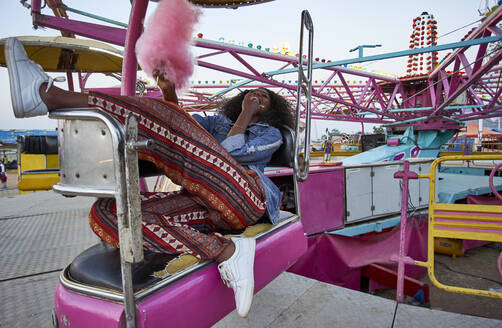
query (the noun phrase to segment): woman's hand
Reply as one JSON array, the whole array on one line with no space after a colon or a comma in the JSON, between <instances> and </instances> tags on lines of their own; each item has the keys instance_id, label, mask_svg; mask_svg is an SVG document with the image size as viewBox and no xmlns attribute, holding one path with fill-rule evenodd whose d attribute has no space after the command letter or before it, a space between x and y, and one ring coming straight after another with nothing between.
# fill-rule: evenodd
<instances>
[{"instance_id":1,"label":"woman's hand","mask_svg":"<svg viewBox=\"0 0 502 328\"><path fill-rule=\"evenodd\" d=\"M237 134L245 132L249 124L259 122L267 111L270 106L270 98L268 94L265 90L261 89L255 89L245 94L241 104L242 108L241 112L238 117L234 124L234 125L227 135L227 136L231 136Z\"/></svg>"},{"instance_id":2,"label":"woman's hand","mask_svg":"<svg viewBox=\"0 0 502 328\"><path fill-rule=\"evenodd\" d=\"M250 92L245 95L242 104L242 110L241 115L245 116L252 122L258 121L259 119L262 115L265 109L263 105L261 105L259 100L257 96Z\"/></svg>"},{"instance_id":3,"label":"woman's hand","mask_svg":"<svg viewBox=\"0 0 502 328\"><path fill-rule=\"evenodd\" d=\"M163 95L164 100L169 101L175 102L176 104L178 103L178 99L176 93L175 84L171 81L167 79L165 79L158 69L155 69L152 73L153 78L156 80L157 85L160 89Z\"/></svg>"}]
</instances>

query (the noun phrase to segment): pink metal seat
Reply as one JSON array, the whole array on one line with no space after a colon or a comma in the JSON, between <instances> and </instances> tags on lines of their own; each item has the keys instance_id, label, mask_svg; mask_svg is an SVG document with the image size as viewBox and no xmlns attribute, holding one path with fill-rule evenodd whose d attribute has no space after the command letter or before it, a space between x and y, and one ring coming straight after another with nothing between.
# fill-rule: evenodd
<instances>
[{"instance_id":1,"label":"pink metal seat","mask_svg":"<svg viewBox=\"0 0 502 328\"><path fill-rule=\"evenodd\" d=\"M178 327L186 326L197 327L212 325L235 308L233 292L222 283L215 263L211 261L202 262L162 279L153 277L152 272L161 270L174 257L169 255L146 253L144 259L130 261L129 285L123 288L124 250L114 250L98 244L83 252L62 272L55 296L55 315L59 322L69 322L72 327L89 327L88 318L92 318L93 326L114 327L124 327L127 310L124 304L131 297L137 327L169 326ZM77 111L52 114L63 118L60 141L65 141L60 147L62 158L66 161L61 167L64 180L53 189L66 194L89 195L103 197L117 196L115 176L120 176L121 172L102 165L122 162L120 154L112 156L111 151L118 148L111 142L107 141L106 137L115 135L113 131L121 131L120 125L97 112L85 111ZM255 293L261 289L293 264L306 251L307 243L303 228L298 215L282 211L283 220L270 229L255 236L257 243L255 259ZM111 153L101 151L96 154L99 158L90 158L74 160L77 154L72 152L73 144L91 149L99 143L93 139L99 139L100 144ZM283 150L287 154L293 154L291 130L284 129L283 133L290 134ZM286 157L284 165L292 165L291 157ZM120 140L120 132L115 145L124 144ZM103 164L99 167L93 165L92 160ZM136 164L138 159L131 159L129 164ZM101 121L106 122L110 128L102 125Z\"/></svg>"},{"instance_id":2,"label":"pink metal seat","mask_svg":"<svg viewBox=\"0 0 502 328\"><path fill-rule=\"evenodd\" d=\"M172 257L162 254L146 254L144 262L133 267L133 277L136 303L138 327L165 326L181 327L185 326L196 327L206 327L215 323L235 308L233 292L221 282L216 263L209 261L200 263L180 273L162 279L150 277L152 272L162 267ZM72 269L73 263L62 272L60 282L56 290L55 307L58 317L64 316L72 323L72 327L86 327L86 314L93 317L93 326L122 327L124 306L120 303L122 298L119 258L116 250L115 254L106 247L98 245L93 247L81 254L82 258L75 261L89 262L96 265L84 265L86 273L80 272L81 276L77 279L75 275L82 268L77 268L79 263ZM292 265L307 250L307 242L302 225L295 214L284 211L280 214L286 218L270 229L256 236L257 242L255 261L255 293ZM105 272L100 269L102 264ZM78 303L78 309L73 308Z\"/></svg>"}]
</instances>

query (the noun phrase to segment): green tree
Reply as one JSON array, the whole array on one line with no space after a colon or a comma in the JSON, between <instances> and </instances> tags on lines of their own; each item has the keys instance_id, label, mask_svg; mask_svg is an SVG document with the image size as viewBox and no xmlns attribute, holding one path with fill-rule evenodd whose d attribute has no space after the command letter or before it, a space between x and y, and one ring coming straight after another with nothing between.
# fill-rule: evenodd
<instances>
[{"instance_id":1,"label":"green tree","mask_svg":"<svg viewBox=\"0 0 502 328\"><path fill-rule=\"evenodd\" d=\"M321 136L321 140L323 140L323 141L334 136L341 136L342 134L337 128L333 128L330 132L327 128L327 134L325 134Z\"/></svg>"},{"instance_id":2,"label":"green tree","mask_svg":"<svg viewBox=\"0 0 502 328\"><path fill-rule=\"evenodd\" d=\"M373 127L373 133L376 134L384 134L384 128L380 126L378 127Z\"/></svg>"}]
</instances>

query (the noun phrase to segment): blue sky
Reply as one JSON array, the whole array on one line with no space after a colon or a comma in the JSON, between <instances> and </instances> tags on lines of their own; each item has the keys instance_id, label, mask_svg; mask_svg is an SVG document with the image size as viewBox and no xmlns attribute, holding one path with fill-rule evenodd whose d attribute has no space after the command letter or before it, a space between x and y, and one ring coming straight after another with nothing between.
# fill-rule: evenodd
<instances>
[{"instance_id":1,"label":"blue sky","mask_svg":"<svg viewBox=\"0 0 502 328\"><path fill-rule=\"evenodd\" d=\"M217 41L221 36L226 40L257 44L270 47L287 43L295 53L298 46L300 13L304 8L310 11L315 27L314 48L315 56L332 60L356 57L356 52L349 53L350 49L362 44L382 44L381 48L365 50L365 55L372 55L407 49L411 30L412 19L425 11L434 15L438 23L439 44L458 41L474 25L443 37L443 35L480 19L478 9L484 7L486 0L423 0L419 1L399 0L382 0L378 1L360 0L341 1L337 0L276 0L262 5L243 7L236 10L224 9L205 9L195 32L204 34L204 38ZM0 38L19 35L59 35L58 31L47 29L33 30L28 10L21 5L18 0L2 0L0 6L2 17L0 21ZM54 128L56 123L46 118L15 119L12 113L6 68L0 68L0 129L45 128ZM79 1L75 0L65 0L65 5L127 23L130 6L129 0L116 0L112 1L94 0ZM368 68L396 74L403 75L405 68L405 59L397 59L370 63ZM324 131L326 127L335 127L345 131L354 131L360 129L360 124L329 122L319 122L315 124L317 130ZM86 20L80 16L70 13L70 18ZM196 70L199 80L204 72ZM150 8L156 7L152 2Z\"/></svg>"}]
</instances>

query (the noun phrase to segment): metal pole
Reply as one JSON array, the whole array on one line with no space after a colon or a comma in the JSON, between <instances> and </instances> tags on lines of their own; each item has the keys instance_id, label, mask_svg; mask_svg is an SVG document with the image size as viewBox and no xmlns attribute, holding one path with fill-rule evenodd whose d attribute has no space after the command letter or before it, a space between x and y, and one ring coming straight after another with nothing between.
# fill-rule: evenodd
<instances>
[{"instance_id":1,"label":"metal pole","mask_svg":"<svg viewBox=\"0 0 502 328\"><path fill-rule=\"evenodd\" d=\"M135 95L136 86L137 60L135 53L135 48L136 42L143 30L143 22L148 4L148 0L134 0L132 6L131 12L124 50L124 56L122 68L122 79L121 94L124 95L131 96Z\"/></svg>"},{"instance_id":2,"label":"metal pole","mask_svg":"<svg viewBox=\"0 0 502 328\"><path fill-rule=\"evenodd\" d=\"M308 175L310 160L310 144L311 122L311 108L312 86L312 68L313 46L313 38L314 30L312 20L307 10L303 10L301 18L300 40L299 53L298 78L296 113L296 131L295 143L294 170L296 178L295 181L304 181ZM300 138L300 121L301 99L302 92L306 98L305 133L304 156L303 161L299 156ZM303 37L304 27L309 31L308 46L307 69L307 77L304 73L303 62Z\"/></svg>"},{"instance_id":3,"label":"metal pole","mask_svg":"<svg viewBox=\"0 0 502 328\"><path fill-rule=\"evenodd\" d=\"M408 258L406 258L406 234L408 202L409 179L418 179L418 175L416 173L409 170L410 165L408 161L404 161L403 166L403 171L399 171L394 174L394 178L401 179L403 180L402 185L401 215L399 254L397 259L398 263L397 288L396 289L396 301L402 304L404 297L403 291L404 287L404 283L405 263L409 263Z\"/></svg>"}]
</instances>

